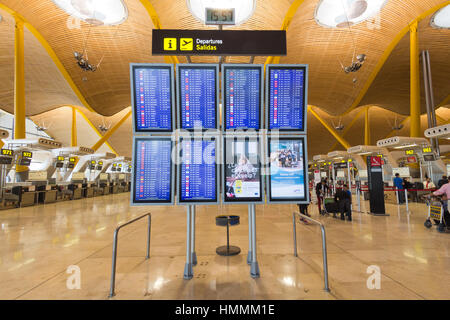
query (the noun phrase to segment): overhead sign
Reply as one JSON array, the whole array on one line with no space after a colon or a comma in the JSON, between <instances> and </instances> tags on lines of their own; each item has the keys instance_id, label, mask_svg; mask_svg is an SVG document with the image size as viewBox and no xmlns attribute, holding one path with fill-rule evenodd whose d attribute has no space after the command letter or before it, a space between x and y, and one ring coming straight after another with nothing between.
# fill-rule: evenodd
<instances>
[{"instance_id":1,"label":"overhead sign","mask_svg":"<svg viewBox=\"0 0 450 320\"><path fill-rule=\"evenodd\" d=\"M285 56L287 53L286 38L286 31L280 30L251 31L247 30L193 30L153 29L152 40L152 55L229 55L252 56Z\"/></svg>"},{"instance_id":2,"label":"overhead sign","mask_svg":"<svg viewBox=\"0 0 450 320\"><path fill-rule=\"evenodd\" d=\"M8 156L12 156L13 154L13 150L7 149L1 149L1 155Z\"/></svg>"},{"instance_id":3,"label":"overhead sign","mask_svg":"<svg viewBox=\"0 0 450 320\"><path fill-rule=\"evenodd\" d=\"M74 157L70 157L69 160L69 162L73 163L77 161L76 160Z\"/></svg>"},{"instance_id":4,"label":"overhead sign","mask_svg":"<svg viewBox=\"0 0 450 320\"><path fill-rule=\"evenodd\" d=\"M347 168L347 164L346 162L342 163L342 162L340 163L334 163L333 165L335 169L340 169Z\"/></svg>"},{"instance_id":5,"label":"overhead sign","mask_svg":"<svg viewBox=\"0 0 450 320\"><path fill-rule=\"evenodd\" d=\"M25 158L32 158L32 152L27 151L23 151L22 153L22 157Z\"/></svg>"},{"instance_id":6,"label":"overhead sign","mask_svg":"<svg viewBox=\"0 0 450 320\"><path fill-rule=\"evenodd\" d=\"M431 147L424 147L422 150L423 153L432 153L433 152Z\"/></svg>"},{"instance_id":7,"label":"overhead sign","mask_svg":"<svg viewBox=\"0 0 450 320\"><path fill-rule=\"evenodd\" d=\"M65 159L65 157L63 156L58 156L57 159L57 161L64 161Z\"/></svg>"},{"instance_id":8,"label":"overhead sign","mask_svg":"<svg viewBox=\"0 0 450 320\"><path fill-rule=\"evenodd\" d=\"M405 150L405 154L408 155L414 155L414 150L412 149L408 150Z\"/></svg>"}]
</instances>

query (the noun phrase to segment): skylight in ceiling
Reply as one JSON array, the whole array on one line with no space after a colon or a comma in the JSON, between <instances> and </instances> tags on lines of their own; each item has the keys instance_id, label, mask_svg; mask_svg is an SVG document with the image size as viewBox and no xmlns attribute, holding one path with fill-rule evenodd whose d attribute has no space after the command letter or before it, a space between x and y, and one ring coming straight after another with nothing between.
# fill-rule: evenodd
<instances>
[{"instance_id":1,"label":"skylight in ceiling","mask_svg":"<svg viewBox=\"0 0 450 320\"><path fill-rule=\"evenodd\" d=\"M128 15L127 7L122 0L53 0L54 3L68 14L93 25L117 25L122 23L127 19Z\"/></svg>"},{"instance_id":2,"label":"skylight in ceiling","mask_svg":"<svg viewBox=\"0 0 450 320\"><path fill-rule=\"evenodd\" d=\"M447 5L436 13L431 20L431 26L437 28L441 28L450 29L450 5Z\"/></svg>"},{"instance_id":3,"label":"skylight in ceiling","mask_svg":"<svg viewBox=\"0 0 450 320\"><path fill-rule=\"evenodd\" d=\"M381 10L388 0L321 0L316 8L315 15L315 19L318 24L325 27L338 28L343 28L351 26L367 20L376 16Z\"/></svg>"}]
</instances>

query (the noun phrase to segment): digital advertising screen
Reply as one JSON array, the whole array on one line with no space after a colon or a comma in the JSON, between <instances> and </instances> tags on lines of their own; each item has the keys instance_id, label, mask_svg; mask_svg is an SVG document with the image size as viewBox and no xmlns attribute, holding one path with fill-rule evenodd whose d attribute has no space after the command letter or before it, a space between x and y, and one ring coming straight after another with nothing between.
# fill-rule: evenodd
<instances>
[{"instance_id":1,"label":"digital advertising screen","mask_svg":"<svg viewBox=\"0 0 450 320\"><path fill-rule=\"evenodd\" d=\"M217 161L216 162L217 138L212 138L209 140L205 140L189 138L180 138L179 149L179 177L178 202L182 204L195 203L200 203L213 204L218 202L218 178L219 180Z\"/></svg>"},{"instance_id":2,"label":"digital advertising screen","mask_svg":"<svg viewBox=\"0 0 450 320\"><path fill-rule=\"evenodd\" d=\"M300 133L306 133L306 119L307 97L307 66L303 65L268 65L266 68L266 107L268 130L276 130Z\"/></svg>"},{"instance_id":3,"label":"digital advertising screen","mask_svg":"<svg viewBox=\"0 0 450 320\"><path fill-rule=\"evenodd\" d=\"M174 107L174 78L173 66L169 64L131 64L131 77L133 105L134 127L134 132L172 132L174 125L174 117L173 113Z\"/></svg>"},{"instance_id":4,"label":"digital advertising screen","mask_svg":"<svg viewBox=\"0 0 450 320\"><path fill-rule=\"evenodd\" d=\"M174 192L174 168L172 160L172 148L173 144L170 137L134 137L133 169L134 168L132 183L132 204L146 204L148 205L153 204L158 205L169 204L173 204Z\"/></svg>"},{"instance_id":5,"label":"digital advertising screen","mask_svg":"<svg viewBox=\"0 0 450 320\"><path fill-rule=\"evenodd\" d=\"M263 65L222 65L222 66L223 107L224 115L223 121L224 121L223 127L227 130L240 129L245 130L250 129L259 130L261 126L262 94L263 88Z\"/></svg>"},{"instance_id":6,"label":"digital advertising screen","mask_svg":"<svg viewBox=\"0 0 450 320\"><path fill-rule=\"evenodd\" d=\"M264 201L263 191L263 187L261 171L261 155L260 151L259 138L243 137L232 137L228 136L224 138L224 154L223 178L224 187L223 199L225 203L241 202L260 203Z\"/></svg>"},{"instance_id":7,"label":"digital advertising screen","mask_svg":"<svg viewBox=\"0 0 450 320\"><path fill-rule=\"evenodd\" d=\"M268 142L269 159L268 182L269 202L307 203L309 199L309 193L307 181L307 171L306 138L300 137L281 137L277 139L269 137Z\"/></svg>"},{"instance_id":8,"label":"digital advertising screen","mask_svg":"<svg viewBox=\"0 0 450 320\"><path fill-rule=\"evenodd\" d=\"M178 114L180 118L179 122L181 129L194 130L194 128L209 129L217 129L218 109L218 65L204 64L205 65L185 64L179 64L177 67L177 88Z\"/></svg>"}]
</instances>

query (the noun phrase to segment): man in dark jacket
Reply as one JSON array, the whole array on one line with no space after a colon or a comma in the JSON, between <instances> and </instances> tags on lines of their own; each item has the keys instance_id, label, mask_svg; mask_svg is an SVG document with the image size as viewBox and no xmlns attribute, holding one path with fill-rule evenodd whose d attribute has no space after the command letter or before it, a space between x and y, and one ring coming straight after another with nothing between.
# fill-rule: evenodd
<instances>
[{"instance_id":1,"label":"man in dark jacket","mask_svg":"<svg viewBox=\"0 0 450 320\"><path fill-rule=\"evenodd\" d=\"M351 194L348 189L348 185L344 184L342 190L337 190L335 195L334 198L335 202L338 203L340 210L341 216L341 220L345 220L345 218L344 214L348 215L347 216L348 221L352 221L351 202L352 202L351 198Z\"/></svg>"},{"instance_id":2,"label":"man in dark jacket","mask_svg":"<svg viewBox=\"0 0 450 320\"><path fill-rule=\"evenodd\" d=\"M449 181L447 177L448 176L443 175L442 177L443 178L439 180L438 183L438 189L442 187L444 185L448 183Z\"/></svg>"}]
</instances>

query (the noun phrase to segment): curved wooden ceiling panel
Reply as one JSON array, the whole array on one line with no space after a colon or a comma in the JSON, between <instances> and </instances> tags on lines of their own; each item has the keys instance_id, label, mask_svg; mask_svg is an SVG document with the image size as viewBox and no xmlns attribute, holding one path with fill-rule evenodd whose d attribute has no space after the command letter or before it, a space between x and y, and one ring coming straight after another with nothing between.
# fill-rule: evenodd
<instances>
[{"instance_id":1,"label":"curved wooden ceiling panel","mask_svg":"<svg viewBox=\"0 0 450 320\"><path fill-rule=\"evenodd\" d=\"M281 63L305 63L310 65L309 102L335 115L344 113L350 107L364 85L386 48L401 30L422 13L441 3L441 0L420 0L389 1L381 11L379 27L363 22L349 29L334 29L321 27L314 21L314 13L318 0L306 0L300 7L295 16L287 33L288 47L288 56L281 58ZM340 62L346 65L350 65L354 51L354 42L356 46L356 54L363 53L367 55L367 59L363 67L356 73L344 74ZM357 81L355 85L353 81L355 77Z\"/></svg>"}]
</instances>

